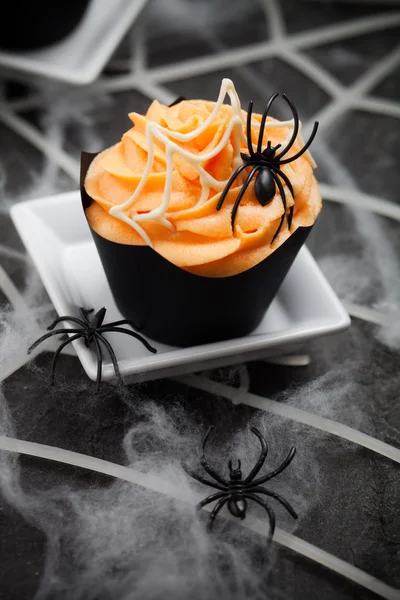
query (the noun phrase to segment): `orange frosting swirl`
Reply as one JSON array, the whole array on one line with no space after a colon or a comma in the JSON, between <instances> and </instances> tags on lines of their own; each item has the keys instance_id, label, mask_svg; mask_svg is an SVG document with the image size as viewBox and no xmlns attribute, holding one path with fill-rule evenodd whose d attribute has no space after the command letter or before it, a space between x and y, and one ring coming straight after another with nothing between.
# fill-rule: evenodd
<instances>
[{"instance_id":1,"label":"orange frosting swirl","mask_svg":"<svg viewBox=\"0 0 400 600\"><path fill-rule=\"evenodd\" d=\"M291 182L294 190L294 201L285 183L287 207L294 205L293 221L289 232L286 221L275 241L271 243L284 210L278 189L273 200L262 208L255 195L253 179L243 197L232 230L231 215L233 204L243 184L246 173L240 175L230 190L220 211L216 207L224 185L209 187L207 200L199 206L203 187L198 172L190 162L175 152L173 156L172 186L166 218L174 226L172 231L158 221L141 221L140 225L150 238L155 251L177 266L202 276L221 277L235 275L256 265L287 240L298 227L313 225L321 209L321 198L317 182L313 174L313 161L308 153L281 167ZM86 211L89 224L100 236L117 243L142 246L146 242L129 224L109 214L111 208L127 201L140 183L148 158L146 127L149 122L157 123L170 132L192 132L205 122L215 107L215 103L201 100L185 100L169 108L154 100L145 116L135 113L128 115L135 125L123 135L120 142L97 155L90 166L84 184L87 193L94 201ZM154 159L150 175L133 205L125 211L128 217L145 214L161 205L167 173L165 145L154 136ZM190 141L173 141L195 156L208 153L219 144L231 121L233 113L231 105L223 104L216 117L203 132ZM232 165L237 134L233 130L227 143L216 156L200 164L206 172L219 182L226 182L237 166ZM269 139L273 146L287 143L292 131L292 125L281 126L279 122L268 117L263 140L263 148ZM257 144L261 115L253 114L251 135L253 143ZM302 141L299 136L285 158L292 156L303 147ZM239 145L242 152L249 153L243 135ZM246 111L241 111L243 125L246 121Z\"/></svg>"}]
</instances>

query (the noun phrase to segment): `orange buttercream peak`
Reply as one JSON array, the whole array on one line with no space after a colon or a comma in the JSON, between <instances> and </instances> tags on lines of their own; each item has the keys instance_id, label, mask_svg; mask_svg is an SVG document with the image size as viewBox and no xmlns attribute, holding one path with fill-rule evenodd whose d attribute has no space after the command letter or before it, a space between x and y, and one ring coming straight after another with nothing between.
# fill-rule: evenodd
<instances>
[{"instance_id":1,"label":"orange buttercream peak","mask_svg":"<svg viewBox=\"0 0 400 600\"><path fill-rule=\"evenodd\" d=\"M247 113L241 110L242 131L236 126L221 149L217 151L235 115L232 105L223 104L215 117L199 134L190 139L190 134L203 126L216 106L214 102L199 100L184 100L170 108L154 100L144 116L134 112L128 114L134 126L122 136L121 141L98 155L91 164L85 180L85 190L94 201L86 213L92 227L102 236L114 242L133 245L144 243L139 234L128 224L109 214L109 210L127 203L139 186L143 185L134 202L123 210L130 219L156 211L162 205L167 177L167 144L162 140L167 139L183 152L172 151L171 190L164 218L171 224L170 229L153 220L139 220L139 224L150 238L154 249L175 265L201 275L222 277L247 270L262 260L287 239L296 228L313 224L321 208L321 199L310 158L306 153L293 162L281 166L282 172L289 178L294 191L294 201L285 181L283 183L288 207L294 205L292 226L290 231L285 226L271 246L271 241L284 209L278 188L272 202L262 207L256 198L254 180L249 186L239 206L234 228L231 223L232 208L246 176L246 171L237 177L219 212L216 208L224 185L238 166L233 164L238 152L248 153L245 135ZM292 129L268 117L263 143L284 144L290 137ZM157 124L162 134L152 136L153 160L147 180L141 181L149 158L148 138L146 134L149 123ZM255 146L258 139L261 115L254 113L251 123L251 138ZM287 155L293 155L303 147L300 135ZM189 154L194 157L193 161L186 158ZM209 183L204 187L205 175ZM200 159L211 154L212 158Z\"/></svg>"}]
</instances>

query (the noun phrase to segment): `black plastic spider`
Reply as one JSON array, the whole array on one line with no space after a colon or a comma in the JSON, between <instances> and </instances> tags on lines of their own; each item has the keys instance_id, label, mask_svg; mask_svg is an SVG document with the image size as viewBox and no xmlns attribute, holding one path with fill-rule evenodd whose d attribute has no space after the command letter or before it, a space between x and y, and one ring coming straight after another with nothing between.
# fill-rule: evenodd
<instances>
[{"instance_id":1,"label":"black plastic spider","mask_svg":"<svg viewBox=\"0 0 400 600\"><path fill-rule=\"evenodd\" d=\"M52 331L59 322L68 321L78 324L80 328L66 329L58 329L44 335L31 345L27 352L29 354L41 343L53 335L74 334L70 337L61 343L55 352L52 363L50 385L54 384L55 369L57 360L63 348L72 342L82 337L86 346L94 345L97 358L97 369L96 390L98 391L101 379L103 357L100 342L104 345L110 356L115 372L120 384L123 383L114 351L110 343L103 335L103 333L110 332L117 332L129 335L140 341L150 352L154 353L158 352L141 335L133 331L118 327L120 325L127 324L135 328L135 324L130 320L126 319L102 325L107 311L103 306L91 319L88 315L94 311L94 309L87 310L83 308L80 308L81 319L70 316L62 316L57 318L47 329Z\"/></svg>"},{"instance_id":2,"label":"black plastic spider","mask_svg":"<svg viewBox=\"0 0 400 600\"><path fill-rule=\"evenodd\" d=\"M258 497L257 494L268 496L280 502L293 518L297 519L298 515L287 501L276 493L265 489L262 485L282 472L292 461L296 452L296 448L292 447L287 457L275 470L256 479L255 477L263 466L268 453L268 447L265 439L257 428L252 427L251 431L257 436L261 444L261 453L257 462L247 477L243 479L240 460L237 461L237 467L233 468L231 459L229 462L230 480L224 479L210 467L205 457L205 446L214 426L210 426L203 439L201 464L205 470L217 483L209 481L190 471L193 478L220 491L209 496L199 503L197 507L199 509L214 501L218 500L210 515L209 525L212 529L213 522L218 513L227 502L228 509L233 516L244 519L246 515L247 505L247 500L252 500L264 508L268 513L270 525L269 540L272 539L275 529L275 514L269 505Z\"/></svg>"},{"instance_id":3,"label":"black plastic spider","mask_svg":"<svg viewBox=\"0 0 400 600\"><path fill-rule=\"evenodd\" d=\"M264 150L262 150L262 142L264 134L266 120L271 106L279 94L275 93L270 97L262 117L260 127L256 151L254 151L251 135L251 123L253 107L253 102L249 103L247 118L247 142L249 154L241 154L244 163L237 168L230 178L221 195L216 209L220 210L231 187L238 175L245 169L252 167L237 197L232 210L232 230L239 205L253 177L255 177L255 195L260 205L265 206L272 201L278 188L283 205L284 211L277 230L271 242L273 243L280 231L286 215L286 194L282 181L286 184L293 198L294 196L293 187L287 175L281 170L280 166L292 162L304 154L311 144L317 132L319 123L315 121L310 137L301 150L291 157L282 160L283 156L290 150L296 139L299 128L299 119L297 110L289 98L285 94L281 95L292 111L294 123L292 135L287 145L280 153L276 153L281 144L272 147L270 140ZM293 214L293 205L289 210L287 222L290 231Z\"/></svg>"}]
</instances>

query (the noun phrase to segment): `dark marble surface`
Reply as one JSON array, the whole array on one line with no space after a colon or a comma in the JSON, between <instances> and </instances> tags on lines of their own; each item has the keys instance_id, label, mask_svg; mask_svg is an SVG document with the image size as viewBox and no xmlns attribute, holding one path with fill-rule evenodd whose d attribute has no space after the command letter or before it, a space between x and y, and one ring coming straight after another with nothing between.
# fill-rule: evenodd
<instances>
[{"instance_id":1,"label":"dark marble surface","mask_svg":"<svg viewBox=\"0 0 400 600\"><path fill-rule=\"evenodd\" d=\"M210 444L210 457L219 470L226 468L227 458L238 453L250 469L258 452L248 428L253 424L266 432L270 446L269 467L277 466L293 444L299 449L293 465L275 482L273 488L291 501L301 515L295 527L280 506L276 510L279 526L396 588L400 588L400 481L397 463L328 433L227 400L168 379L127 386L123 392L104 382L98 396L75 356L61 355L54 389L47 385L52 354L45 352L4 379L4 374L35 338L37 330L24 316L13 314L0 282L0 433L161 474L176 481L182 459L195 466L201 437L211 423L219 430ZM267 551L265 538L221 522L213 539L196 529L194 514L182 503L171 503L165 497L88 470L31 457L0 453L0 599L144 600L202 598L321 600L374 599L376 595L308 559L275 544ZM339 421L395 447L400 448L399 368L400 352L400 250L398 221L327 201L307 245L340 298L392 317L387 327L353 319L348 331L309 342L303 350L310 355L310 365L299 367L272 364L260 360L241 367L218 369L206 375L234 387L243 384L243 372L248 374L251 393ZM140 29L149 69L268 41L272 36L262 1L152 0L104 70L104 78L112 79L128 72L130 51ZM94 152L115 143L129 126L128 112L145 110L152 99L134 89L115 93L32 80L21 85L11 81L4 78L7 102L40 92L40 102L19 115L78 162L81 149ZM397 118L355 110L346 112L315 144L319 181L347 189L362 191L398 205L400 126ZM76 183L55 162L5 125L0 125L0 265L22 294L32 314L46 325L55 312L40 313L49 300L8 214L14 202L76 188ZM244 106L250 99L261 112L267 96L278 88L294 98L303 120L310 120L332 100L317 82L275 56L204 73L162 82L169 94L216 99L222 77L233 78ZM397 45L399 28L391 28L308 48L304 54L348 87ZM395 10L391 5L283 0L277 4L290 35ZM371 94L399 103L398 67L373 87ZM252 505L251 511L262 519L263 513ZM285 114L278 106L276 117L285 118Z\"/></svg>"}]
</instances>

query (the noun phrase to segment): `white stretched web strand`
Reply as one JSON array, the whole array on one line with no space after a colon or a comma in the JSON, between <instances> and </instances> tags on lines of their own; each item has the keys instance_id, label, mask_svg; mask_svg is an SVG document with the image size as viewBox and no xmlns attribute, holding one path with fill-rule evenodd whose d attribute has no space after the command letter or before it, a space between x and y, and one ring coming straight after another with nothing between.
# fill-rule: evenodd
<instances>
[{"instance_id":1,"label":"white stretched web strand","mask_svg":"<svg viewBox=\"0 0 400 600\"><path fill-rule=\"evenodd\" d=\"M6 296L14 310L14 318L18 312L26 319L29 313L29 309L20 293L13 282L0 263L0 289ZM16 359L10 364L2 368L0 376L0 382L6 379L10 375L27 363L29 359L24 351L22 355L18 355ZM34 354L39 354L39 350Z\"/></svg>"},{"instance_id":2,"label":"white stretched web strand","mask_svg":"<svg viewBox=\"0 0 400 600\"><path fill-rule=\"evenodd\" d=\"M355 190L340 188L323 183L320 183L319 186L323 199L357 208L363 209L376 214L389 218L393 220L400 221L400 206L390 201L386 200Z\"/></svg>"},{"instance_id":3,"label":"white stretched web strand","mask_svg":"<svg viewBox=\"0 0 400 600\"><path fill-rule=\"evenodd\" d=\"M286 37L280 47L281 50L285 49L286 55L288 48L292 49L296 46L301 47L306 47L329 41L333 41L354 35L361 35L371 31L387 28L400 24L400 13L393 13L389 15L384 14L377 17L368 17L348 22L343 24L324 27L308 32ZM394 206L393 212L390 206L385 206L384 210L381 211L377 202L376 209L372 206L368 209L381 214L390 218L397 218L397 214L398 207ZM104 81L105 85L111 84L109 91L112 91L112 84L116 84L115 91L135 87L134 83L138 81L137 78L127 86L118 87L119 77L113 79ZM390 103L390 109L387 108L386 100L375 99L371 99L371 110L376 111L376 105L372 102L380 102L385 105L387 110L394 112L395 103ZM366 107L362 107L367 109L370 99L366 98L354 98L349 102L353 105L357 105L357 100L361 103L366 102ZM58 161L58 155L55 156L48 148L46 154L56 160L61 168L64 168L63 161ZM38 147L35 135L33 139L28 140L37 147L41 148L41 144ZM341 202L341 196L336 198L326 198L329 200ZM352 197L356 198L356 194L350 191L350 203ZM315 80L321 85L324 82L318 80L318 75ZM157 86L159 94L162 90L161 86ZM386 204L386 200L379 200L377 201ZM344 203L348 201L342 196ZM245 52L246 48L239 50ZM296 62L296 57L291 59ZM25 107L22 102L21 108ZM319 68L320 73L324 72ZM396 216L392 217L392 212Z\"/></svg>"},{"instance_id":4,"label":"white stretched web strand","mask_svg":"<svg viewBox=\"0 0 400 600\"><path fill-rule=\"evenodd\" d=\"M24 313L25 315L29 313L29 309L19 291L1 264L0 265L0 291L2 291L9 301L14 310L18 312Z\"/></svg>"},{"instance_id":5,"label":"white stretched web strand","mask_svg":"<svg viewBox=\"0 0 400 600\"><path fill-rule=\"evenodd\" d=\"M146 74L153 80L160 83L187 78L188 74L192 77L239 66L265 59L275 55L280 49L291 48L294 52L298 48L303 49L336 41L347 38L394 27L400 25L400 11L394 13L356 19L343 23L322 27L269 42L261 42L215 54L148 69ZM116 77L114 81L117 86L123 85L125 90L134 84L135 77L130 74Z\"/></svg>"},{"instance_id":6,"label":"white stretched web strand","mask_svg":"<svg viewBox=\"0 0 400 600\"><path fill-rule=\"evenodd\" d=\"M14 112L23 112L36 109L42 101L42 97L40 93L35 92L31 92L30 94L22 98L18 98L7 101L7 104L10 110Z\"/></svg>"},{"instance_id":7,"label":"white stretched web strand","mask_svg":"<svg viewBox=\"0 0 400 600\"><path fill-rule=\"evenodd\" d=\"M79 174L80 170L79 163L60 147L40 132L32 125L8 109L3 103L0 107L0 121L42 152L53 161L77 183L79 180Z\"/></svg>"},{"instance_id":8,"label":"white stretched web strand","mask_svg":"<svg viewBox=\"0 0 400 600\"><path fill-rule=\"evenodd\" d=\"M24 253L11 247L3 245L0 244L0 255L4 256L4 257L13 259L19 261L26 262L27 260L27 255Z\"/></svg>"},{"instance_id":9,"label":"white stretched web strand","mask_svg":"<svg viewBox=\"0 0 400 600\"><path fill-rule=\"evenodd\" d=\"M371 31L397 26L400 22L400 13L392 13L379 17L373 16L346 23L318 29L286 38L291 48L299 48L336 41L347 37L364 34ZM207 59L194 59L191 71L187 71L190 61L160 68L158 81L167 80L169 72L171 80L175 78L174 72L186 77L188 72L194 77L197 68L199 73L218 69L225 66L235 66L273 55L278 46L264 43L247 48L227 52L212 58L211 62ZM320 563L341 573L349 567L352 575L356 574L356 579L352 576L348 577L364 586L359 578L363 579L365 574L360 570L337 559L327 554L328 565L324 561L324 552L313 547L307 549L307 543L300 540L301 546L301 553ZM377 98L373 104L369 99L360 98L351 101L349 105L356 106L358 101L368 107L369 102L369 110L375 112L382 110L383 115L389 113L384 111L390 111L390 116L398 116L397 105ZM389 587L367 575L367 588L390 600L399 598L399 591ZM398 216L389 202L387 213L382 212L381 205L386 202L375 198L367 209L398 220ZM58 155L54 156L48 146L42 148L42 142L35 135L27 137L25 128L25 134L20 134L32 144L42 150L54 160L60 163ZM360 194L348 191L331 188L335 191L342 192L348 195L326 198L330 200L345 203L351 202L351 198L358 198ZM115 84L115 90L130 89L134 87L132 79L127 80L124 88L120 79L106 81L107 84ZM375 323L376 312L366 307L361 307L364 311L364 319ZM34 98L26 100L15 101L15 108L25 109L25 105L34 106ZM277 542L281 536L285 536L284 532L277 530L275 538ZM287 546L296 542L293 535ZM64 169L65 165L62 159L60 167ZM152 70L156 79L157 69ZM317 553L317 557L312 556L314 549ZM337 569L333 563L339 560ZM381 107L377 106L376 102L382 102ZM110 85L108 89L112 91L113 87ZM355 310L361 308L356 306ZM299 551L296 547L292 549ZM5 123L10 126L10 122Z\"/></svg>"},{"instance_id":10,"label":"white stretched web strand","mask_svg":"<svg viewBox=\"0 0 400 600\"><path fill-rule=\"evenodd\" d=\"M320 121L322 130L328 129L340 118L342 114L348 110L360 96L366 93L393 71L400 62L400 44L390 53L376 63L350 87L344 88L342 94L318 112L315 118ZM308 130L311 126L311 122L304 127Z\"/></svg>"},{"instance_id":11,"label":"white stretched web strand","mask_svg":"<svg viewBox=\"0 0 400 600\"><path fill-rule=\"evenodd\" d=\"M148 78L144 74L137 78L135 86L135 89L150 98L155 99L164 104L169 105L176 99L176 95L164 87L159 85Z\"/></svg>"},{"instance_id":12,"label":"white stretched web strand","mask_svg":"<svg viewBox=\"0 0 400 600\"><path fill-rule=\"evenodd\" d=\"M306 32L285 37L279 44L279 50L285 49L286 55L288 49L303 48L339 40L349 37L396 26L400 24L400 12L358 19L337 25L331 25ZM19 133L32 144L54 160L67 173L77 179L78 166L69 155L60 149L55 154L48 140L23 120L6 109L4 123ZM320 184L323 195L326 200L357 206L399 221L400 208L393 203L357 192L344 190L324 184ZM382 99L355 97L350 100L350 104L356 106L359 102L361 108L375 112L380 109L383 113L398 116L400 109L397 104ZM353 315L375 323L383 323L380 315L375 311L367 307L353 305L351 310ZM243 52L247 62L254 58L257 48L271 49L279 54L278 49L268 42L237 50ZM17 108L22 110L35 105L35 97L27 99L29 104L25 107L25 100L15 102ZM392 58L383 70L378 65L378 73L379 77L394 69ZM153 79L175 65L167 65L158 74L157 69L147 71ZM116 90L125 88L118 88L119 77L107 82L116 85ZM176 65L186 69L188 65L184 62ZM316 73L315 79L317 83L323 83ZM369 72L367 75L367 85L371 85ZM232 56L233 62L237 61L238 57ZM377 77L373 72L373 83ZM220 53L216 58L220 57L224 53ZM275 8L279 11L279 6ZM295 62L296 58L291 58ZM203 59L193 59L197 61Z\"/></svg>"},{"instance_id":13,"label":"white stretched web strand","mask_svg":"<svg viewBox=\"0 0 400 600\"><path fill-rule=\"evenodd\" d=\"M250 387L250 377L247 365L243 364L242 364L238 366L239 382L239 388L247 393Z\"/></svg>"},{"instance_id":14,"label":"white stretched web strand","mask_svg":"<svg viewBox=\"0 0 400 600\"><path fill-rule=\"evenodd\" d=\"M21 349L21 354L19 354L14 361L7 366L7 368L3 367L0 374L0 383L9 377L27 364L37 356L43 352L47 351L50 352L54 352L56 348L56 340L49 338L37 347L28 355L25 349ZM62 355L67 355L76 357L76 353L72 345L67 345L61 352Z\"/></svg>"},{"instance_id":15,"label":"white stretched web strand","mask_svg":"<svg viewBox=\"0 0 400 600\"><path fill-rule=\"evenodd\" d=\"M271 357L264 359L264 363L272 364L295 367L302 367L310 365L311 360L310 356L306 354L295 354L293 355Z\"/></svg>"},{"instance_id":16,"label":"white stretched web strand","mask_svg":"<svg viewBox=\"0 0 400 600\"><path fill-rule=\"evenodd\" d=\"M41 353L44 349L40 348L36 348L30 355L27 355L26 351L22 352L14 361L5 368L3 366L0 376L0 383L5 380L10 376L21 368L25 366L30 360Z\"/></svg>"},{"instance_id":17,"label":"white stretched web strand","mask_svg":"<svg viewBox=\"0 0 400 600\"><path fill-rule=\"evenodd\" d=\"M277 0L262 0L262 6L264 10L267 20L268 32L271 39L276 40L283 39L286 33L285 28L285 24Z\"/></svg>"},{"instance_id":18,"label":"white stretched web strand","mask_svg":"<svg viewBox=\"0 0 400 600\"><path fill-rule=\"evenodd\" d=\"M386 13L358 18L345 22L341 22L337 24L330 25L301 33L292 36L287 39L288 44L294 48L299 48L299 49L319 46L342 40L347 38L364 35L368 33L391 28L400 25L400 11Z\"/></svg>"},{"instance_id":19,"label":"white stretched web strand","mask_svg":"<svg viewBox=\"0 0 400 600\"><path fill-rule=\"evenodd\" d=\"M388 21L388 15L383 15L379 17L360 19L341 25L339 30L337 26L329 26L325 28L321 28L313 32L291 36L284 41L292 42L301 47L311 45L312 41L320 43L324 41L331 41L352 35L359 35L369 31L398 25L398 15L392 13ZM320 187L325 200L351 205L355 205L359 207L392 219L400 220L400 207L388 201L358 192L337 188L321 183ZM346 306L350 313L358 318L377 324L382 324L386 321L381 313L371 308L357 305ZM394 103L379 99L357 97L352 99L351 103L355 106L359 103L366 103L366 109L369 105L373 111L378 110L377 102L385 113L389 110L391 115L394 111L397 117L400 108ZM33 137L28 136L28 140L41 150L43 139L38 143L35 129ZM58 154L54 154L48 146L46 154L59 163L60 168L64 167L63 161L58 161ZM18 125L24 127L26 135L25 122L20 118ZM391 61L386 70L393 68ZM26 108L22 102L20 108ZM318 84L318 75L315 80ZM164 89L158 86L159 90Z\"/></svg>"},{"instance_id":20,"label":"white stretched web strand","mask_svg":"<svg viewBox=\"0 0 400 600\"><path fill-rule=\"evenodd\" d=\"M339 97L343 92L343 85L328 72L309 57L303 54L293 52L289 50L283 50L278 53L278 57L294 68L302 73L317 84L324 91L335 98Z\"/></svg>"},{"instance_id":21,"label":"white stretched web strand","mask_svg":"<svg viewBox=\"0 0 400 600\"><path fill-rule=\"evenodd\" d=\"M6 366L3 365L0 373L0 383L4 381L14 373L27 364L37 356L46 351L50 352L54 352L56 348L56 340L49 338L37 347L28 355L26 350L28 348L22 348L15 358L15 360ZM72 346L68 345L62 350L61 354L76 357L76 352ZM16 316L15 312L13 316Z\"/></svg>"},{"instance_id":22,"label":"white stretched web strand","mask_svg":"<svg viewBox=\"0 0 400 600\"><path fill-rule=\"evenodd\" d=\"M172 378L175 380L188 386L231 400L235 404L242 404L292 420L332 434L373 451L400 464L400 450L352 428L332 420L286 404L281 403L220 383L201 376L189 375Z\"/></svg>"},{"instance_id":23,"label":"white stretched web strand","mask_svg":"<svg viewBox=\"0 0 400 600\"><path fill-rule=\"evenodd\" d=\"M145 35L145 30L140 20L139 23L132 28L130 35L130 41L131 45L130 54L130 62L131 72L138 74L138 80L144 73L146 68Z\"/></svg>"},{"instance_id":24,"label":"white stretched web strand","mask_svg":"<svg viewBox=\"0 0 400 600\"><path fill-rule=\"evenodd\" d=\"M0 436L0 450L33 456L74 466L104 474L132 483L194 506L202 497L198 494L196 500L194 493L187 494L179 487L158 476L143 473L134 469L90 456L51 446L34 443L4 436ZM274 537L275 542L329 569L388 600L399 600L399 591L356 567L283 530L277 528ZM257 534L268 537L269 533L269 525L266 521L249 516L243 521L235 518L226 510L223 517L230 520L237 525L251 530ZM211 511L211 507L204 507L203 510Z\"/></svg>"},{"instance_id":25,"label":"white stretched web strand","mask_svg":"<svg viewBox=\"0 0 400 600\"><path fill-rule=\"evenodd\" d=\"M369 97L357 98L351 106L357 110L360 110L371 113L375 113L384 116L395 118L400 118L400 104L390 100L381 98Z\"/></svg>"},{"instance_id":26,"label":"white stretched web strand","mask_svg":"<svg viewBox=\"0 0 400 600\"><path fill-rule=\"evenodd\" d=\"M352 316L361 320L380 326L389 326L393 321L394 317L393 313L385 314L378 310L365 306L346 301L343 302L343 303L347 312ZM400 312L398 317L400 320Z\"/></svg>"}]
</instances>

